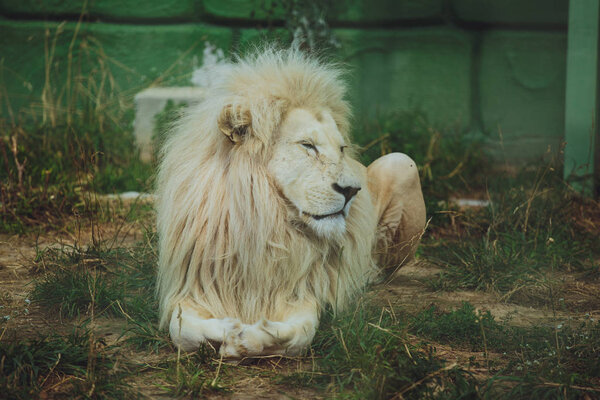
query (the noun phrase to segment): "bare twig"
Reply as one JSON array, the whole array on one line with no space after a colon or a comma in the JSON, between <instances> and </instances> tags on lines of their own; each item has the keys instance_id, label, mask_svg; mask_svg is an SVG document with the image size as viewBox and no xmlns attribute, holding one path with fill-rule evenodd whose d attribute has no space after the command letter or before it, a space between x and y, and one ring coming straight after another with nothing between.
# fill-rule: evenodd
<instances>
[{"instance_id":1,"label":"bare twig","mask_svg":"<svg viewBox=\"0 0 600 400\"><path fill-rule=\"evenodd\" d=\"M67 124L71 126L72 120L72 116L73 102L71 90L72 70L73 49L81 26L82 20L85 14L87 7L87 0L84 1L75 30L72 37L68 50L68 55L66 85L67 105Z\"/></svg>"},{"instance_id":2,"label":"bare twig","mask_svg":"<svg viewBox=\"0 0 600 400\"><path fill-rule=\"evenodd\" d=\"M19 190L24 194L23 179L23 174L27 161L26 157L21 164L18 159L18 150L17 135L13 135L11 138L11 150L17 170L17 174Z\"/></svg>"},{"instance_id":3,"label":"bare twig","mask_svg":"<svg viewBox=\"0 0 600 400\"><path fill-rule=\"evenodd\" d=\"M434 372L429 374L423 378L415 382L394 395L391 399L402 399L404 393L408 392L414 389L424 382L442 373L455 368L458 364L454 363L450 365L440 369Z\"/></svg>"}]
</instances>

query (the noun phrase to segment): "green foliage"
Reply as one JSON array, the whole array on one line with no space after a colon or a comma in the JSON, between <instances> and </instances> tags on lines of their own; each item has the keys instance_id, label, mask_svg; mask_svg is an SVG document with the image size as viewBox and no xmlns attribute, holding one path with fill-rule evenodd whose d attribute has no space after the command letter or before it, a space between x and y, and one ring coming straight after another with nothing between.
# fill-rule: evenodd
<instances>
[{"instance_id":1,"label":"green foliage","mask_svg":"<svg viewBox=\"0 0 600 400\"><path fill-rule=\"evenodd\" d=\"M495 183L499 189L489 191L490 205L476 215L467 215L464 225L470 237L427 242L422 254L444 268L438 280L432 284L436 289L470 289L491 291L506 295L507 299L519 294L531 299L524 291L535 286L548 286L549 272L566 272L591 270L595 268L594 258L600 248L600 237L579 221L589 218L585 213L593 213L597 206L594 201L577 198L564 184L552 166L546 166L520 178L521 185Z\"/></svg>"},{"instance_id":2,"label":"green foliage","mask_svg":"<svg viewBox=\"0 0 600 400\"><path fill-rule=\"evenodd\" d=\"M59 249L50 249L40 255L38 261L50 267L48 272L40 279L36 281L31 299L39 301L45 307L56 307L66 318L87 314L93 310L97 313L106 313L116 315L127 315L146 321L155 321L157 305L154 298L155 276L155 255L147 246L141 245L131 250L121 248L111 249L101 245L83 250L76 247Z\"/></svg>"},{"instance_id":3,"label":"green foliage","mask_svg":"<svg viewBox=\"0 0 600 400\"><path fill-rule=\"evenodd\" d=\"M403 398L459 398L459 395L474 398L480 398L479 389L474 379L465 371L455 365L446 366L440 359L436 358L432 347L420 348L410 343L407 336L407 326L397 320L392 312L386 309L377 310L371 307L360 305L355 309L337 316L327 316L316 336L313 345L313 354L317 357L318 367L314 374L301 373L288 378L307 384L326 386L333 396L347 398L389 398L395 396Z\"/></svg>"},{"instance_id":4,"label":"green foliage","mask_svg":"<svg viewBox=\"0 0 600 400\"><path fill-rule=\"evenodd\" d=\"M562 397L566 393L568 398L577 398L587 391L583 389L600 376L600 323L590 318L578 324L567 321L558 324L554 327L543 326L535 327L518 327L498 323L488 311L476 311L471 304L464 302L460 308L445 312L440 311L437 307L432 306L413 316L408 317L408 328L410 332L436 342L469 349L473 351L484 351L487 359L489 352L501 353L508 363L486 382L487 390L495 389L491 393L503 393L501 398L551 398Z\"/></svg>"},{"instance_id":5,"label":"green foliage","mask_svg":"<svg viewBox=\"0 0 600 400\"><path fill-rule=\"evenodd\" d=\"M215 355L214 349L207 345L202 345L195 353L178 354L176 359L169 361L166 365L166 371L165 375L168 385L167 389L176 396L181 397L197 398L211 393L226 392L227 390L220 382L219 375L222 369L226 369L225 365L213 363L213 358Z\"/></svg>"},{"instance_id":6,"label":"green foliage","mask_svg":"<svg viewBox=\"0 0 600 400\"><path fill-rule=\"evenodd\" d=\"M587 390L600 375L600 323L591 318L579 324L560 323L555 327L516 327L496 321L488 311L479 311L465 301L460 308L444 312L433 305L415 315L395 314L388 310L363 305L339 316L326 316L313 344L313 354L316 359L316 368L311 372L298 373L280 380L284 382L325 387L334 397L349 398L388 398L400 395L404 398L558 398L579 398L585 393L594 394ZM494 365L497 372L490 371L490 377L476 380L467 372L455 366L445 366L425 339L463 349L484 353L489 367ZM490 353L503 354L504 363L489 361ZM418 346L408 333L416 335L422 341Z\"/></svg>"},{"instance_id":7,"label":"green foliage","mask_svg":"<svg viewBox=\"0 0 600 400\"><path fill-rule=\"evenodd\" d=\"M43 126L3 131L0 124L0 153L4 159L4 165L0 167L0 194L3 211L0 221L0 229L8 231L22 231L48 215L57 218L65 214L72 214L74 209L80 208L81 192L85 190L101 193L130 190L147 190L150 184L151 168L141 162L130 131L124 131L122 127L114 124L99 125L98 121L85 122L75 121L68 125Z\"/></svg>"},{"instance_id":8,"label":"green foliage","mask_svg":"<svg viewBox=\"0 0 600 400\"><path fill-rule=\"evenodd\" d=\"M519 241L519 237L504 236L500 241L491 243L486 237L480 241L461 243L445 243L435 250L440 254L435 261L445 269L440 273L438 280L432 283L435 288L448 289L468 289L493 291L501 293L507 293L517 287L534 284L544 277L538 273L543 261L535 258L535 253L529 249L521 247L525 242Z\"/></svg>"},{"instance_id":9,"label":"green foliage","mask_svg":"<svg viewBox=\"0 0 600 400\"><path fill-rule=\"evenodd\" d=\"M555 327L509 328L503 342L497 348L510 354L514 354L506 368L492 379L490 383L509 389L506 397L523 399L536 398L556 398L579 399L586 393L593 398L598 393L587 389L594 386L600 376L600 323L587 320L577 325L559 324Z\"/></svg>"},{"instance_id":10,"label":"green foliage","mask_svg":"<svg viewBox=\"0 0 600 400\"><path fill-rule=\"evenodd\" d=\"M447 313L442 313L434 304L410 319L409 326L410 331L421 337L425 337L440 343L450 343L459 346L466 346L473 351L478 351L485 350L488 341L496 342L504 333L503 327L495 321L489 311L476 311L473 305L467 302L463 302L462 307Z\"/></svg>"},{"instance_id":11,"label":"green foliage","mask_svg":"<svg viewBox=\"0 0 600 400\"><path fill-rule=\"evenodd\" d=\"M122 176L118 177L123 183L134 185L131 190L144 188L144 182L131 174L130 168L139 168L136 149L131 131L121 125L108 120L100 121L93 118L80 118L69 123L63 122L54 126L49 125L31 126L25 131L20 128L13 131L7 131L3 135L5 151L9 148L8 136L17 143L17 154L6 152L8 168L0 169L0 176L5 179L14 179L18 172L17 163L25 163L27 183L34 186L59 184L69 181L79 181L88 188L104 191L121 190L123 186L100 185L96 176L104 173L106 168L113 168L111 172L119 172ZM92 174L91 178L83 176L81 174Z\"/></svg>"},{"instance_id":12,"label":"green foliage","mask_svg":"<svg viewBox=\"0 0 600 400\"><path fill-rule=\"evenodd\" d=\"M93 308L100 312L107 310L116 311L116 302L123 297L123 289L102 275L86 269L82 271L65 270L57 271L47 275L42 281L38 282L32 294L32 298L41 302L46 306L58 306L61 314L67 317L72 317L82 314L86 314Z\"/></svg>"},{"instance_id":13,"label":"green foliage","mask_svg":"<svg viewBox=\"0 0 600 400\"><path fill-rule=\"evenodd\" d=\"M26 399L37 398L48 386L68 382L65 389L71 398L135 398L123 380L125 375L124 371L116 367L115 363L106 352L96 350L104 344L94 340L89 331L82 328L74 330L71 334L65 336L53 335L28 340L0 341L0 392L5 398L18 399Z\"/></svg>"},{"instance_id":14,"label":"green foliage","mask_svg":"<svg viewBox=\"0 0 600 400\"><path fill-rule=\"evenodd\" d=\"M440 210L440 201L446 201L450 194L465 193L482 184L489 167L483 148L483 139L460 131L445 130L441 131L432 127L422 112L398 112L380 118L365 125L362 132L355 132L358 143L362 148L361 160L366 166L382 155L392 152L401 152L410 156L416 163L419 169L422 187L429 215L439 218L436 212Z\"/></svg>"},{"instance_id":15,"label":"green foliage","mask_svg":"<svg viewBox=\"0 0 600 400\"><path fill-rule=\"evenodd\" d=\"M156 320L148 320L141 318L128 320L129 326L124 333L127 336L125 340L127 343L139 350L149 350L157 354L162 348L168 348L172 351L174 349L169 338L168 332L159 329Z\"/></svg>"},{"instance_id":16,"label":"green foliage","mask_svg":"<svg viewBox=\"0 0 600 400\"><path fill-rule=\"evenodd\" d=\"M513 346L518 348L522 358L512 363L509 367L511 371L522 371L526 374L543 374L548 380L561 382L565 384L584 383L586 378L600 378L600 323L589 318L577 324L570 321L559 323L554 327L539 327L530 329L522 328L514 328L513 336L520 341ZM510 349L512 341L508 341L507 350Z\"/></svg>"}]
</instances>

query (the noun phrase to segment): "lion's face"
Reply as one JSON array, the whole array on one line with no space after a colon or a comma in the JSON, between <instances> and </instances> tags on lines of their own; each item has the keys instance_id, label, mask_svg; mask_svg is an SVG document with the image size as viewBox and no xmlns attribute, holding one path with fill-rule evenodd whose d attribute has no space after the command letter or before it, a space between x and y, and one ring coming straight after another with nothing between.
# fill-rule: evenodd
<instances>
[{"instance_id":1,"label":"lion's face","mask_svg":"<svg viewBox=\"0 0 600 400\"><path fill-rule=\"evenodd\" d=\"M268 169L280 191L291 204L291 214L294 221L303 223L321 237L332 238L343 234L346 229L346 219L354 197L361 188L359 179L351 164L351 160L345 150L347 145L329 111L312 112L302 109L292 109L283 121L273 149L272 157L268 165Z\"/></svg>"}]
</instances>

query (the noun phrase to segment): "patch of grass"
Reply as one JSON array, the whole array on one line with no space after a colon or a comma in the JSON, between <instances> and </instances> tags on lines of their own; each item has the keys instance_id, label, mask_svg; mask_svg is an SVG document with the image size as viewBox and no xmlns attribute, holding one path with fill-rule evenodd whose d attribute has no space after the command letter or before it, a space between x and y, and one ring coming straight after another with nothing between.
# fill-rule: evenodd
<instances>
[{"instance_id":1,"label":"patch of grass","mask_svg":"<svg viewBox=\"0 0 600 400\"><path fill-rule=\"evenodd\" d=\"M424 337L440 343L447 343L462 347L466 347L472 351L479 351L486 350L487 346L502 341L505 333L503 326L497 323L489 311L477 311L469 302L463 302L461 308L448 312L441 312L436 306L432 305L409 319L409 330L420 337Z\"/></svg>"},{"instance_id":2,"label":"patch of grass","mask_svg":"<svg viewBox=\"0 0 600 400\"><path fill-rule=\"evenodd\" d=\"M126 315L137 320L155 321L157 317L157 305L154 297L155 269L155 254L147 244L141 244L132 249L116 248L112 249L101 244L85 249L74 247L65 247L61 249L50 249L41 255L38 262L46 264L47 273L36 282L31 297L45 307L57 308L65 318L88 314L93 309L96 314L103 313L115 315Z\"/></svg>"},{"instance_id":3,"label":"patch of grass","mask_svg":"<svg viewBox=\"0 0 600 400\"><path fill-rule=\"evenodd\" d=\"M376 310L363 304L355 309L337 316L328 315L324 320L315 338L312 349L316 364L315 371L295 374L284 379L288 381L326 388L330 396L345 398L419 398L458 398L462 396L470 398L479 398L483 395L477 383L470 374L455 364L447 365L435 355L434 348L427 346L417 346L411 343L407 334L407 325L398 320L391 310L387 309Z\"/></svg>"},{"instance_id":4,"label":"patch of grass","mask_svg":"<svg viewBox=\"0 0 600 400\"><path fill-rule=\"evenodd\" d=\"M134 190L147 191L151 184L152 167L141 162L130 130L119 125L106 122L102 125L96 119L85 123L75 119L69 124L20 128L7 128L0 125L0 158L4 158L4 165L0 166L0 202L1 206L0 230L8 232L23 232L37 224L57 221L66 215L72 215L76 212L94 211L93 203L81 195L85 190L100 193Z\"/></svg>"},{"instance_id":5,"label":"patch of grass","mask_svg":"<svg viewBox=\"0 0 600 400\"><path fill-rule=\"evenodd\" d=\"M462 215L463 232L455 231L455 236L440 240L433 238L425 241L421 254L433 261L444 269L438 280L432 283L435 289L453 290L458 289L481 290L502 294L504 300L529 301L536 300L543 303L554 300L551 295L555 284L552 280L552 275L577 272L583 273L597 269L597 258L600 247L600 238L594 231L600 227L600 206L596 201L579 198L567 188L555 168L550 165L524 175L530 179L529 184L489 192L490 206L480 212Z\"/></svg>"},{"instance_id":6,"label":"patch of grass","mask_svg":"<svg viewBox=\"0 0 600 400\"><path fill-rule=\"evenodd\" d=\"M600 340L600 323L588 320L571 326L567 323L558 323L555 327L513 328L512 336L518 341L507 341L506 350L518 350L518 358L511 363L508 368L512 372L518 372L531 375L536 375L550 382L558 382L563 385L584 384L590 384L590 380L595 380L596 386L600 381Z\"/></svg>"},{"instance_id":7,"label":"patch of grass","mask_svg":"<svg viewBox=\"0 0 600 400\"><path fill-rule=\"evenodd\" d=\"M0 344L0 392L5 398L26 399L51 396L67 396L71 398L88 398L92 399L111 398L136 398L135 394L129 389L124 379L128 375L127 371L117 365L116 360L110 357L103 343L94 339L89 330L83 328L74 330L71 334L64 336L52 335L35 339L10 341L5 338Z\"/></svg>"},{"instance_id":8,"label":"patch of grass","mask_svg":"<svg viewBox=\"0 0 600 400\"><path fill-rule=\"evenodd\" d=\"M499 372L492 381L493 384L508 388L506 396L520 398L560 398L575 399L588 397L595 398L600 392L600 324L585 322L577 326L570 326L559 324L555 327L514 328L508 329L503 343L499 343L496 347L509 355L509 362L506 368Z\"/></svg>"},{"instance_id":9,"label":"patch of grass","mask_svg":"<svg viewBox=\"0 0 600 400\"><path fill-rule=\"evenodd\" d=\"M553 327L544 326L527 328L498 323L489 312L476 311L470 303L464 303L461 307L455 310L443 312L434 307L430 307L414 316L408 316L410 332L438 343L446 344L475 351L484 351L487 360L490 352L502 355L503 363L494 365L503 365L484 385L489 388L493 388L505 398L578 398L585 394L594 395L600 381L600 323L590 318L578 324L560 323Z\"/></svg>"},{"instance_id":10,"label":"patch of grass","mask_svg":"<svg viewBox=\"0 0 600 400\"><path fill-rule=\"evenodd\" d=\"M511 399L521 399L525 400L532 399L571 399L575 400L584 399L594 399L598 398L598 389L593 387L586 387L577 385L573 382L560 383L548 381L536 374L521 376L499 376L490 381L493 384L512 388L505 391L502 398Z\"/></svg>"},{"instance_id":11,"label":"patch of grass","mask_svg":"<svg viewBox=\"0 0 600 400\"><path fill-rule=\"evenodd\" d=\"M93 307L97 313L110 312L118 312L117 301L124 297L124 289L100 273L86 269L82 270L72 270L66 269L51 273L38 282L31 296L45 306L58 308L62 316L69 318L90 313Z\"/></svg>"},{"instance_id":12,"label":"patch of grass","mask_svg":"<svg viewBox=\"0 0 600 400\"><path fill-rule=\"evenodd\" d=\"M141 319L128 319L128 327L124 333L128 337L124 340L138 350L148 350L157 353L164 348L169 348L170 352L174 350L174 347L171 342L168 332L158 329L157 320L147 320L139 318Z\"/></svg>"},{"instance_id":13,"label":"patch of grass","mask_svg":"<svg viewBox=\"0 0 600 400\"><path fill-rule=\"evenodd\" d=\"M173 349L167 332L158 329L158 305L155 298L156 256L153 249L154 237L150 234L146 241L139 243L132 248L107 248L109 242L103 242L85 249L74 246L65 246L61 248L49 248L39 253L35 262L43 265L44 274L35 283L31 298L47 309L56 310L65 318L111 315L125 318L126 326L123 331L124 342L141 351L150 351L156 353L165 348Z\"/></svg>"},{"instance_id":14,"label":"patch of grass","mask_svg":"<svg viewBox=\"0 0 600 400\"><path fill-rule=\"evenodd\" d=\"M481 398L489 399L502 398L580 398L586 394L594 399L600 380L600 323L589 318L579 325L560 324L554 327L515 327L496 321L489 312L476 310L471 304L464 302L460 308L444 312L433 306L414 315L396 314L388 308L381 309L368 305L360 305L355 309L337 316L326 316L312 346L313 370L294 374L278 379L285 383L321 387L331 396L343 398L440 398L448 399ZM436 354L434 349L441 344L473 352L484 352L486 375L476 376L457 364L448 364ZM482 366L476 362L471 367L481 371Z\"/></svg>"},{"instance_id":15,"label":"patch of grass","mask_svg":"<svg viewBox=\"0 0 600 400\"><path fill-rule=\"evenodd\" d=\"M434 288L447 290L464 289L491 291L505 294L517 288L536 284L541 279L540 272L546 264L532 249L525 246L529 243L518 240L521 235L513 237L507 235L492 243L486 238L479 242L467 242L462 244L452 243L444 243L438 251L440 255L435 259L436 263L444 267L444 271L440 274L438 280L432 283Z\"/></svg>"},{"instance_id":16,"label":"patch of grass","mask_svg":"<svg viewBox=\"0 0 600 400\"><path fill-rule=\"evenodd\" d=\"M214 350L208 346L200 348L196 353L178 353L174 350L167 333L157 328L157 305L154 297L155 265L154 243L151 236L145 242L131 249L107 247L105 242L82 248L75 246L56 249L51 248L38 253L37 262L44 264L43 269L46 273L36 283L31 297L45 308L58 310L65 317L86 316L85 321L100 321L97 317L106 314L124 318L127 323L121 337L113 347L107 347L102 343L86 344L72 349L84 352L77 366L77 373L68 371L57 375L53 382L67 374L72 374L76 385L80 385L80 371L86 378L90 367L100 368L99 362L86 356L88 350L103 347L102 352L96 352L106 363L106 368L117 374L122 367L129 371L121 376L126 381L139 371L151 368L155 386L168 392L175 396L195 398L210 393L227 391L226 386L221 383L221 373L227 368L214 360ZM7 358L14 360L20 380L27 373L32 378L26 382L12 383L17 375L9 374L11 381L5 384L17 398L29 398L44 390L47 385L43 378L51 373L45 372L61 355L54 354L65 350L51 350L67 338L55 334L52 339L18 343L18 349L9 348ZM102 363L102 375L92 382L98 387L85 387L91 394L85 398L120 398L137 397L141 395L121 387L123 380L117 380L106 374ZM142 354L160 354L162 349L168 348L168 355L161 361L135 365L119 360L117 350L126 345ZM48 362L41 366L37 364L26 364L22 369L17 353L35 352L31 359L44 361L37 350L39 343L50 346L50 351L44 346L41 351L49 351ZM71 396L80 393L80 387L65 385L60 388ZM32 375L29 370L35 370L37 375ZM60 370L54 367L52 375ZM33 380L41 383L35 387ZM34 384L32 391L26 388Z\"/></svg>"},{"instance_id":17,"label":"patch of grass","mask_svg":"<svg viewBox=\"0 0 600 400\"><path fill-rule=\"evenodd\" d=\"M215 351L209 346L205 345L200 347L195 353L178 353L176 359L171 360L166 363L165 378L167 382L166 389L170 391L173 395L180 397L197 398L200 396L204 396L209 393L224 392L228 391L226 387L221 384L220 374L227 368L227 365L213 361L213 357L215 357Z\"/></svg>"}]
</instances>

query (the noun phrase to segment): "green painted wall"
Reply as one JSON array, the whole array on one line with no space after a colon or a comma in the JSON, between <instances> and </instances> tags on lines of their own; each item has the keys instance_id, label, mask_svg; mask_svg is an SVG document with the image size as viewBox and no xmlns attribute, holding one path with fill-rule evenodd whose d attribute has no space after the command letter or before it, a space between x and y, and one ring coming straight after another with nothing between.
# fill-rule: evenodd
<instances>
[{"instance_id":1,"label":"green painted wall","mask_svg":"<svg viewBox=\"0 0 600 400\"><path fill-rule=\"evenodd\" d=\"M456 127L485 134L497 157L518 161L542 157L549 147L556 152L564 137L564 117L565 101L567 0L349 0L332 2L327 18L341 45L338 56L352 68L350 95L359 120L399 110L421 110L439 127ZM74 58L92 49L101 49L118 88L131 95L150 84L183 85L188 82L194 65L201 64L204 42L208 41L227 52L273 37L288 37L283 25L285 11L281 0L89 0L87 16L74 46ZM45 79L44 45L46 32L50 34L46 42L50 43L61 20L68 20L58 38L52 67L57 89L63 84L68 50L84 0L0 0L0 51L4 88L14 111L39 100ZM7 102L1 101L2 115L7 116ZM277 27L269 32L262 28L270 25Z\"/></svg>"},{"instance_id":2,"label":"green painted wall","mask_svg":"<svg viewBox=\"0 0 600 400\"><path fill-rule=\"evenodd\" d=\"M600 87L599 57L600 49L600 0L579 0L570 4L569 17L567 74L566 85L565 134L566 143L564 158L564 178L571 181L575 189L584 193L600 195L600 147L598 143L600 136L600 130L598 126Z\"/></svg>"},{"instance_id":3,"label":"green painted wall","mask_svg":"<svg viewBox=\"0 0 600 400\"><path fill-rule=\"evenodd\" d=\"M342 59L352 67L352 84L350 96L356 109L360 111L363 117L370 118L397 110L420 110L425 112L431 121L437 125L453 125L457 123L465 129L471 121L471 90L470 86L472 41L467 33L445 27L402 30L372 30L350 29L336 30L335 32L341 43Z\"/></svg>"},{"instance_id":4,"label":"green painted wall","mask_svg":"<svg viewBox=\"0 0 600 400\"><path fill-rule=\"evenodd\" d=\"M443 0L349 0L345 1L332 1L326 17L330 23L347 23L361 25L372 23L389 23L429 19L441 19L443 8ZM270 19L280 21L284 19L284 7L282 1L262 0L203 0L205 14L216 19L226 20L263 21Z\"/></svg>"},{"instance_id":5,"label":"green painted wall","mask_svg":"<svg viewBox=\"0 0 600 400\"><path fill-rule=\"evenodd\" d=\"M115 21L126 20L127 22L156 20L156 22L173 20L188 21L199 21L204 14L202 2L191 0L167 0L157 1L135 0L91 0L87 1L79 0L0 0L0 13L6 16L31 19L62 18L77 19L85 4L87 12L90 17L108 21Z\"/></svg>"},{"instance_id":6,"label":"green painted wall","mask_svg":"<svg viewBox=\"0 0 600 400\"><path fill-rule=\"evenodd\" d=\"M567 22L568 8L568 0L452 0L450 5L459 20L466 22L485 24L508 25L517 26L522 25L532 27L566 26Z\"/></svg>"},{"instance_id":7,"label":"green painted wall","mask_svg":"<svg viewBox=\"0 0 600 400\"><path fill-rule=\"evenodd\" d=\"M518 31L494 30L482 35L480 53L480 72L478 78L482 125L489 137L492 147L501 158L505 156L510 160L527 158L532 153L539 154L545 152L549 146L554 151L558 150L564 134L564 115L566 34L561 32Z\"/></svg>"},{"instance_id":8,"label":"green painted wall","mask_svg":"<svg viewBox=\"0 0 600 400\"><path fill-rule=\"evenodd\" d=\"M115 21L124 19L131 20L177 20L194 21L202 19L230 21L253 21L257 22L269 20L280 21L284 19L284 2L275 0L167 0L163 1L125 0L88 0L86 8L90 16ZM421 19L441 18L443 7L443 0L350 0L346 1L333 1L327 17L330 21L355 23L407 21ZM85 2L81 0L0 0L0 12L5 15L14 16L24 16L34 18L74 16L79 15Z\"/></svg>"}]
</instances>

